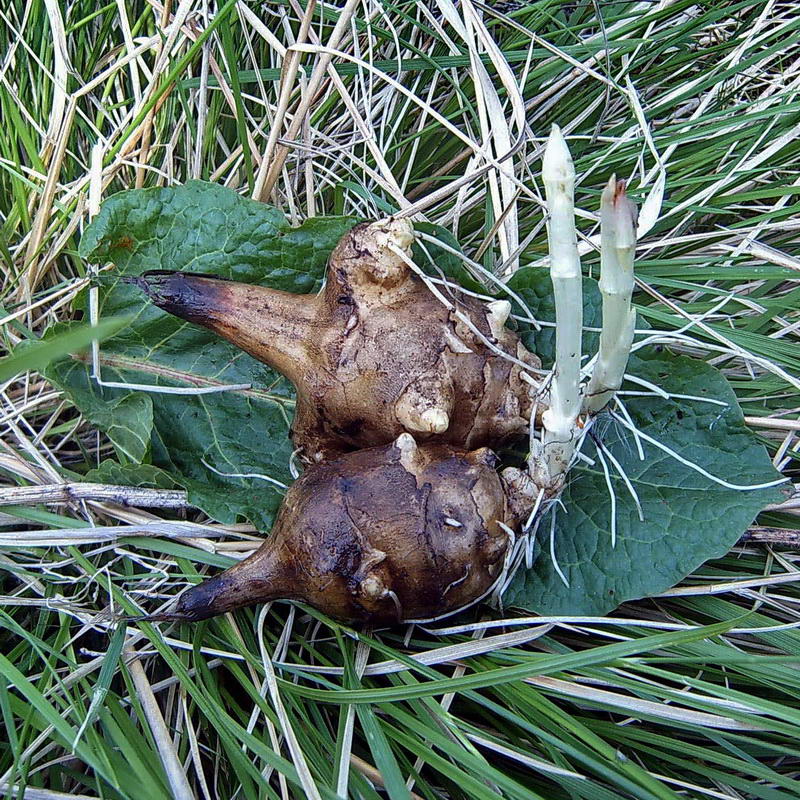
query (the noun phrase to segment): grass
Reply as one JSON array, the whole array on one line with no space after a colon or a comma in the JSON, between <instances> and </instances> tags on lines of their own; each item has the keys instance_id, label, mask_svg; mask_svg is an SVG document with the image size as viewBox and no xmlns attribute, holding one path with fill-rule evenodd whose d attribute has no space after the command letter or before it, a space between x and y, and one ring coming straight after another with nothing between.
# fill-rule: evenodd
<instances>
[{"instance_id":1,"label":"grass","mask_svg":"<svg viewBox=\"0 0 800 800\"><path fill-rule=\"evenodd\" d=\"M575 157L586 269L596 271L598 260L591 244L600 189L612 171L629 180L647 230L637 247L638 311L656 330L686 332L674 346L723 368L776 465L795 481L798 467L798 389L800 24L794 4L785 2L535 2L531 3L301 2L112 2L11 0L0 9L0 315L4 348L22 355L49 325L72 317L88 273L75 251L99 185L104 196L124 188L208 179L275 203L294 220L334 212L373 217L401 208L447 226L484 267L502 276L546 257L539 175L541 145L553 121L564 129ZM156 490L130 505L95 489L72 495L55 486L84 473L114 451L44 379L33 372L1 384L0 525L0 792L4 797L399 798L791 798L800 795L800 595L796 498L763 513L738 546L665 595L629 604L608 618L526 618L485 609L481 626L354 632L307 609L278 604L191 626L116 625L112 612L135 607L131 599L165 597L233 552L252 548L251 527L218 525L185 508L158 506ZM20 504L20 486L42 489ZM207 522L200 535L180 520Z\"/></svg>"}]
</instances>

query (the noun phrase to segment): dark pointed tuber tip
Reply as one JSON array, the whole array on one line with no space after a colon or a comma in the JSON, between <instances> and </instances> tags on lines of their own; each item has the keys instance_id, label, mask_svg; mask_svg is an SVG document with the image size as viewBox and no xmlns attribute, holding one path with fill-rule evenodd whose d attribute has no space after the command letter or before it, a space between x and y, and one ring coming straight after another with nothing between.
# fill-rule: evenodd
<instances>
[{"instance_id":1,"label":"dark pointed tuber tip","mask_svg":"<svg viewBox=\"0 0 800 800\"><path fill-rule=\"evenodd\" d=\"M167 621L172 621L172 615L167 613L163 614L154 614L150 615L146 614L142 615L121 615L119 619L127 623L134 623L145 622L149 623Z\"/></svg>"},{"instance_id":2,"label":"dark pointed tuber tip","mask_svg":"<svg viewBox=\"0 0 800 800\"><path fill-rule=\"evenodd\" d=\"M122 279L126 283L133 285L144 291L154 305L176 316L202 325L208 323L210 315L220 306L220 284L228 283L219 277L165 270L151 270L136 276L128 276Z\"/></svg>"},{"instance_id":3,"label":"dark pointed tuber tip","mask_svg":"<svg viewBox=\"0 0 800 800\"><path fill-rule=\"evenodd\" d=\"M148 623L161 622L194 621L194 617L188 616L180 610L180 598L171 605L171 610L152 614L143 614L133 615L121 614L118 619L127 623L133 623L146 622Z\"/></svg>"},{"instance_id":4,"label":"dark pointed tuber tip","mask_svg":"<svg viewBox=\"0 0 800 800\"><path fill-rule=\"evenodd\" d=\"M197 622L215 616L218 612L211 607L201 608L196 607L191 602L187 605L181 596L173 605L171 610L157 613L132 616L125 616L124 619L129 622L145 622L149 623L162 622Z\"/></svg>"},{"instance_id":5,"label":"dark pointed tuber tip","mask_svg":"<svg viewBox=\"0 0 800 800\"><path fill-rule=\"evenodd\" d=\"M233 573L237 571L235 567L191 587L178 597L172 606L165 611L140 618L140 621L153 622L198 622L228 612L261 599L275 599L271 597L250 596L247 585Z\"/></svg>"},{"instance_id":6,"label":"dark pointed tuber tip","mask_svg":"<svg viewBox=\"0 0 800 800\"><path fill-rule=\"evenodd\" d=\"M213 615L203 616L197 616L176 611L171 612L165 612L147 615L129 616L124 617L125 621L130 622L144 622L148 623L163 622L193 622L200 621Z\"/></svg>"},{"instance_id":7,"label":"dark pointed tuber tip","mask_svg":"<svg viewBox=\"0 0 800 800\"><path fill-rule=\"evenodd\" d=\"M122 278L123 282L135 286L145 292L157 306L175 299L184 293L187 282L187 276L177 271L153 270L137 276L129 276Z\"/></svg>"}]
</instances>

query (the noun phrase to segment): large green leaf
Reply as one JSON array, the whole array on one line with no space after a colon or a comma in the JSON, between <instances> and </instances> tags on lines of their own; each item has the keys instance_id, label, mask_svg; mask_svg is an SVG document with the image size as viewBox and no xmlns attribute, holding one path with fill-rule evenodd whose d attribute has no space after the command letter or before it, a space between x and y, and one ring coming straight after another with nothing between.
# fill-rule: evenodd
<instances>
[{"instance_id":1,"label":"large green leaf","mask_svg":"<svg viewBox=\"0 0 800 800\"><path fill-rule=\"evenodd\" d=\"M356 220L347 217L317 218L293 229L277 209L244 198L223 187L193 180L182 187L125 191L111 197L85 233L80 246L81 255L92 263L114 262L115 268L101 286L101 317L124 312L136 315L129 327L102 345L102 380L171 387L204 388L229 384L251 384L249 389L197 395L158 394L98 385L90 376L86 358L61 361L49 369L48 376L67 393L87 418L110 436L122 460L134 463L149 459L189 490L189 500L218 520L230 523L242 515L267 530L282 496L281 488L265 480L221 477L210 468L226 473L256 473L290 483L288 464L292 449L287 435L294 407L292 387L278 374L202 328L180 321L148 303L140 291L119 278L156 268L201 272L301 293L318 288L330 250Z\"/></svg>"},{"instance_id":2,"label":"large green leaf","mask_svg":"<svg viewBox=\"0 0 800 800\"><path fill-rule=\"evenodd\" d=\"M551 518L544 518L538 529L533 567L519 571L504 597L505 603L547 614L604 614L624 601L654 594L673 586L703 562L726 553L764 505L781 497L779 488L744 491L721 486L646 441L641 442L646 460L640 461L633 435L606 413L595 422L594 433L616 459L632 483L641 504L644 521L640 521L634 499L607 458L616 503L616 543L612 545L610 496L595 443L589 439L582 451L596 462L594 466L582 464L573 470L556 512L552 552L569 585L562 580L551 556ZM756 485L780 479L764 448L745 424L733 391L719 371L701 361L655 350L631 360L628 371L670 392L723 402L725 406L681 398L629 397L624 403L638 429L713 475L736 485ZM553 309L547 271L524 268L514 276L513 285L539 320L553 321ZM524 333L529 342L536 342L545 361L552 359L552 327ZM586 325L599 323L599 291L586 279Z\"/></svg>"},{"instance_id":3,"label":"large green leaf","mask_svg":"<svg viewBox=\"0 0 800 800\"><path fill-rule=\"evenodd\" d=\"M175 319L151 305L119 277L158 267L205 272L300 293L319 287L328 253L354 220L347 218L314 219L293 230L276 209L244 199L227 189L193 181L184 187L124 192L111 198L84 235L80 251L90 261L117 265L102 291L102 316L126 312L136 314L130 326L102 345L104 380L176 387L201 387L245 383L251 388L203 395L165 395L101 386L90 378L85 358L61 361L48 372L90 420L109 435L128 471L120 470L119 481L141 474L134 466L143 460L163 469L188 490L190 501L225 523L244 515L266 531L283 494L278 485L257 479L219 476L214 471L263 474L288 484L291 447L287 436L293 409L293 390L282 377L203 329ZM632 435L607 415L592 428L631 480L642 506L644 521L640 521L633 499L612 465L610 478L616 500L616 544L612 546L609 491L594 442L588 439L584 450L595 466L581 465L572 474L557 512L552 551L570 586L563 583L551 555L548 519L539 528L532 569L519 572L504 599L511 604L545 613L604 613L627 599L653 594L673 585L705 560L725 552L765 504L781 496L776 488L744 492L720 485L644 441L646 459L640 462ZM719 372L700 361L652 351L632 360L630 371L672 393L713 399L725 405L676 398L630 397L625 403L639 430L715 476L742 485L766 483L777 477L764 448L745 426L733 392ZM529 268L518 271L511 282L538 320L553 322L552 294L547 270ZM553 327L544 326L540 332L524 323L519 327L526 342L550 366L553 354ZM600 325L600 302L596 283L584 280L584 317L587 327ZM455 257L432 250L440 271L467 280ZM596 348L597 334L584 335L584 353Z\"/></svg>"}]
</instances>

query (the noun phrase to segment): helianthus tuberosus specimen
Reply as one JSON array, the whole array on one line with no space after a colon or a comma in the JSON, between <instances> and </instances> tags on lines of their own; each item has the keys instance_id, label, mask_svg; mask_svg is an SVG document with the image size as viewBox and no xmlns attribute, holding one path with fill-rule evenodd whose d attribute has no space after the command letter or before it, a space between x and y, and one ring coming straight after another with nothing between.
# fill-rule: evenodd
<instances>
[{"instance_id":1,"label":"helianthus tuberosus specimen","mask_svg":"<svg viewBox=\"0 0 800 800\"><path fill-rule=\"evenodd\" d=\"M621 183L612 178L603 195L601 212L603 328L593 373L584 385L581 372L582 282L574 219L574 168L565 140L555 125L545 150L543 172L548 207L551 274L556 310L556 355L553 373L543 380L539 360L505 324L512 306L502 299L485 305L466 295L445 302L412 270L413 227L403 218L358 224L342 238L329 259L325 287L319 294L301 295L189 273L152 271L132 279L161 309L210 329L281 372L296 385L298 399L292 437L309 467L289 490L270 537L256 553L230 569L184 593L175 608L155 619L199 620L256 602L285 598L306 602L345 621L398 622L442 617L466 607L504 583L514 549L515 529L536 508L557 496L575 457L576 447L588 417L602 410L620 387L632 344L635 315L631 308L636 215ZM527 471L511 467L498 475L496 449L537 428L532 437Z\"/></svg>"}]
</instances>

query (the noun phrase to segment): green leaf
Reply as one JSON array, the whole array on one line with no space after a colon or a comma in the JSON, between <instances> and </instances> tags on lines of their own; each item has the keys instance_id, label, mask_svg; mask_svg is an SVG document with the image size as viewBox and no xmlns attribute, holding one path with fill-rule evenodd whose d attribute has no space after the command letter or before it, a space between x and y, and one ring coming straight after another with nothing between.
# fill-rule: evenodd
<instances>
[{"instance_id":1,"label":"green leaf","mask_svg":"<svg viewBox=\"0 0 800 800\"><path fill-rule=\"evenodd\" d=\"M188 491L190 502L228 524L243 515L266 531L282 498L281 483L241 475L259 475L289 484L289 432L294 390L282 377L209 332L172 317L146 302L135 288L118 278L158 267L202 272L297 292L311 292L320 285L329 252L354 221L350 218L319 218L292 229L278 211L211 184L194 181L182 187L124 192L109 199L81 241L81 253L93 262L113 261L117 266L102 292L102 315L134 311L134 322L103 345L101 357L104 381L198 388L247 383L248 389L196 395L155 394L99 385L89 377L86 360L74 359L52 366L50 375L92 422L110 435L133 480L168 475ZM625 600L656 593L675 584L706 559L725 553L762 507L780 496L776 488L742 492L718 484L645 442L646 461L639 461L631 435L607 415L596 422L593 432L611 452L633 484L643 509L643 523L623 480L610 468L616 504L616 544L612 546L609 492L595 444L588 439L583 451L596 463L575 468L557 511L553 553L570 586L560 578L548 545L549 519L540 526L532 570L520 572L504 598L508 603L548 613L604 613ZM715 476L744 485L766 483L778 477L764 449L745 425L733 392L721 374L704 363L663 352L632 358L631 371L671 392L710 398L726 404L654 397L627 398L626 406L640 430ZM539 321L553 321L552 291L546 269L519 269L511 283ZM545 325L539 332L523 322L520 334L548 367L552 363L554 330ZM600 299L595 281L584 279L585 325L599 327ZM455 256L427 245L435 263L446 275L470 282ZM134 474L137 465L148 458L157 472L149 476ZM584 353L596 349L597 333L584 335ZM430 228L452 246L458 247L447 233ZM423 251L417 254L418 264L429 263ZM100 470L111 479L111 466Z\"/></svg>"},{"instance_id":2,"label":"green leaf","mask_svg":"<svg viewBox=\"0 0 800 800\"><path fill-rule=\"evenodd\" d=\"M100 357L103 381L191 389L250 383L250 389L191 395L154 393L98 385L84 360L66 360L52 366L47 376L64 391L89 420L109 436L120 454L135 463L148 459L188 490L189 500L220 521L232 524L242 514L262 529L268 529L282 497L281 487L260 479L224 477L213 472L262 474L286 483L291 481L288 466L292 448L288 436L295 396L289 383L269 368L204 329L176 319L150 304L139 290L119 278L156 268L208 273L298 293L312 292L320 285L328 255L340 237L356 222L350 217L315 218L294 229L277 209L242 197L231 190L196 180L179 187L124 191L108 199L80 242L80 254L92 263L114 262L115 268L101 284L101 317L124 311L135 314L131 326L103 344Z\"/></svg>"},{"instance_id":3,"label":"green leaf","mask_svg":"<svg viewBox=\"0 0 800 800\"><path fill-rule=\"evenodd\" d=\"M564 585L551 556L549 514L539 525L532 569L520 569L504 597L505 603L545 614L605 614L626 600L652 595L670 588L707 560L724 555L765 505L782 498L779 487L747 491L723 487L643 440L645 460L640 462L634 436L606 412L595 423L594 432L628 475L641 503L644 521L639 519L634 500L610 462L609 470L616 501L616 544L612 547L611 506L607 485L594 442L588 440L582 451L596 462L593 466L579 464L571 473L561 499L564 507L557 507L552 551L570 586ZM688 395L721 402L725 405L676 398L626 397L624 403L637 429L717 477L735 485L756 485L780 479L763 446L745 424L733 391L721 373L704 362L655 349L631 359L629 373L649 381L669 393ZM545 271L528 269L516 273L514 286L538 318L553 321L552 302L546 288L550 281ZM599 323L599 292L587 278L587 326ZM552 357L552 327L539 334L525 334L536 341L545 360ZM642 386L627 384L622 389L642 390ZM585 336L584 353L592 346Z\"/></svg>"},{"instance_id":4,"label":"green leaf","mask_svg":"<svg viewBox=\"0 0 800 800\"><path fill-rule=\"evenodd\" d=\"M414 245L412 255L415 263L422 269L434 277L444 277L459 284L465 288L486 294L496 292L496 286L487 287L475 279L465 267L464 262L458 255L425 239L417 239ZM441 226L425 222L415 222L414 227L416 232L429 235L458 252L462 251L459 243L450 231Z\"/></svg>"},{"instance_id":5,"label":"green leaf","mask_svg":"<svg viewBox=\"0 0 800 800\"><path fill-rule=\"evenodd\" d=\"M179 484L166 471L149 464L128 464L122 465L111 459L106 459L96 468L89 470L82 478L87 482L147 488L175 489Z\"/></svg>"},{"instance_id":6,"label":"green leaf","mask_svg":"<svg viewBox=\"0 0 800 800\"><path fill-rule=\"evenodd\" d=\"M130 321L130 317L105 319L96 326L83 325L72 327L69 331L36 342L24 342L16 348L13 354L0 360L0 383L8 380L19 374L31 370L43 370L52 362L68 354L78 352L90 346L93 339L102 340L118 332Z\"/></svg>"}]
</instances>

